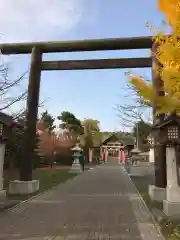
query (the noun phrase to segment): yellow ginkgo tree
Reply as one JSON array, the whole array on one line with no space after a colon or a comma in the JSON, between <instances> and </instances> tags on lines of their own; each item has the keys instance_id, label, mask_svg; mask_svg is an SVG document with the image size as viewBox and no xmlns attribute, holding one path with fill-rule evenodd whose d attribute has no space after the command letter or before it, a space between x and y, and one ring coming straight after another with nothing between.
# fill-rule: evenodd
<instances>
[{"instance_id":1,"label":"yellow ginkgo tree","mask_svg":"<svg viewBox=\"0 0 180 240\"><path fill-rule=\"evenodd\" d=\"M170 24L173 28L176 24L177 20L179 16L180 6L180 1L178 0L158 0L158 7L159 11L163 13L164 14L168 24Z\"/></svg>"},{"instance_id":2,"label":"yellow ginkgo tree","mask_svg":"<svg viewBox=\"0 0 180 240\"><path fill-rule=\"evenodd\" d=\"M160 11L164 13L168 24L170 25L172 32L170 36L165 36L163 33L159 32L156 33L153 40L158 46L155 53L153 53L160 64L161 67L156 69L161 78L162 82L162 89L165 93L164 96L158 96L152 84L138 76L129 75L128 79L130 83L134 88L137 93L142 99L146 103L151 106L155 106L158 114L163 113L168 113L175 112L180 115L180 0L158 0L158 7Z\"/></svg>"}]
</instances>

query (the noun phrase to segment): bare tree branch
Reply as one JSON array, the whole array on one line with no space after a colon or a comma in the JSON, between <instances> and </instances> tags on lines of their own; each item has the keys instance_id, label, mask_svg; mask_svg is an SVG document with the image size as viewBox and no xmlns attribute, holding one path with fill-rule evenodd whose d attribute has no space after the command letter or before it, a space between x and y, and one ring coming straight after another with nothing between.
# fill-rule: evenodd
<instances>
[{"instance_id":1,"label":"bare tree branch","mask_svg":"<svg viewBox=\"0 0 180 240\"><path fill-rule=\"evenodd\" d=\"M151 121L150 116L147 115L150 115L150 107L147 105L149 104L142 101L142 100L137 94L134 88L129 84L127 84L127 85L123 92L125 92L125 95L120 95L120 99L127 98L127 101L130 103L124 103L124 100L122 104L116 104L115 109L117 113L117 115L120 121L120 124L125 127L133 127L135 123L136 123L139 121L146 123Z\"/></svg>"},{"instance_id":2,"label":"bare tree branch","mask_svg":"<svg viewBox=\"0 0 180 240\"><path fill-rule=\"evenodd\" d=\"M13 106L17 103L17 104L22 102L26 101L28 92L26 87L22 89L21 88L21 84L25 79L27 75L28 71L23 72L22 74L14 79L11 79L10 76L9 72L10 70L8 64L5 64L1 62L0 65L0 111L9 110L9 108ZM26 112L26 108L24 107L18 107L22 109L20 109L12 114L14 118L15 119L25 116ZM43 101L40 101L39 106L40 107L42 107L47 99Z\"/></svg>"},{"instance_id":3,"label":"bare tree branch","mask_svg":"<svg viewBox=\"0 0 180 240\"><path fill-rule=\"evenodd\" d=\"M9 68L7 64L6 65L2 63L0 65L0 111L7 109L16 103L25 100L27 96L27 90L22 91L18 91L20 90L20 84L24 79L27 73L27 71L22 74L18 77L12 80L10 79L9 74Z\"/></svg>"},{"instance_id":4,"label":"bare tree branch","mask_svg":"<svg viewBox=\"0 0 180 240\"><path fill-rule=\"evenodd\" d=\"M0 86L0 91L4 91L8 89L9 88L11 88L16 85L23 79L24 79L24 78L27 73L27 71L24 73L19 77L15 80L13 81L9 81L8 83L7 76L3 79L6 81L4 81L3 86L4 87Z\"/></svg>"},{"instance_id":5,"label":"bare tree branch","mask_svg":"<svg viewBox=\"0 0 180 240\"><path fill-rule=\"evenodd\" d=\"M17 112L13 114L12 115L14 120L16 120L20 118L25 117L27 109L26 111L26 108L22 108L24 109L21 109ZM44 106L44 104L48 99L41 101L40 102L38 106L39 108Z\"/></svg>"},{"instance_id":6,"label":"bare tree branch","mask_svg":"<svg viewBox=\"0 0 180 240\"><path fill-rule=\"evenodd\" d=\"M24 100L24 97L27 96L27 91L23 93L16 98L14 98L10 99L10 103L7 103L4 107L0 108L0 111L4 110L8 108L13 105L13 104L22 100Z\"/></svg>"}]
</instances>

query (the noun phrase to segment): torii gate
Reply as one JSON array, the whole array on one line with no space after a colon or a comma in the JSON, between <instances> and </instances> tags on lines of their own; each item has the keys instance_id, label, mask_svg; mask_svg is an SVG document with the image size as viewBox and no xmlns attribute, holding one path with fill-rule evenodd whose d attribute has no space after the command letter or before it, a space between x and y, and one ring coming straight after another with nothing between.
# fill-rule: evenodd
<instances>
[{"instance_id":1,"label":"torii gate","mask_svg":"<svg viewBox=\"0 0 180 240\"><path fill-rule=\"evenodd\" d=\"M21 164L20 175L20 181L32 181L32 160L34 156L36 133L36 122L38 110L40 83L41 70L68 70L101 69L131 68L141 68L154 66L155 60L150 57L146 58L113 59L81 60L59 61L42 61L42 57L43 53L68 52L97 51L119 50L138 49L145 49L152 48L153 41L151 36L145 37L121 38L84 40L70 41L48 42L15 43L0 44L1 54L27 54L31 53L31 61L28 90L27 111L26 116L27 120L26 139L24 149L24 160ZM166 163L162 153L162 149L159 149L155 158L155 182L158 187L165 187ZM161 82L160 77L152 68L152 76L154 84L159 95L160 89Z\"/></svg>"}]
</instances>

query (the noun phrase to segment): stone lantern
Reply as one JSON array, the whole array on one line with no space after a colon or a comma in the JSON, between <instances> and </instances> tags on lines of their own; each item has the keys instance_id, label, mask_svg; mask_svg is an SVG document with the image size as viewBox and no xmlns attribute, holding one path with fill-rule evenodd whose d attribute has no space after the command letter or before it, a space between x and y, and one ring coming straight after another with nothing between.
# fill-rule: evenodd
<instances>
[{"instance_id":1,"label":"stone lantern","mask_svg":"<svg viewBox=\"0 0 180 240\"><path fill-rule=\"evenodd\" d=\"M137 145L137 147L135 146L136 147L131 150L132 158L131 156L133 165L135 165L139 159L139 155L141 152L141 151L138 147Z\"/></svg>"},{"instance_id":2,"label":"stone lantern","mask_svg":"<svg viewBox=\"0 0 180 240\"><path fill-rule=\"evenodd\" d=\"M76 143L75 147L74 147L71 149L73 153L73 156L74 160L70 170L70 174L71 173L77 174L82 172L82 168L79 160L80 160L81 155L82 157L82 152L83 152L82 148L81 148L79 143Z\"/></svg>"},{"instance_id":3,"label":"stone lantern","mask_svg":"<svg viewBox=\"0 0 180 240\"><path fill-rule=\"evenodd\" d=\"M130 158L126 161L125 162L125 168L127 172L130 176L135 176L139 175L138 170L140 168L132 167L137 165L135 164L138 162L139 158L139 153L141 153L141 151L138 147L138 146L135 145L133 149L129 152L131 152L131 158Z\"/></svg>"},{"instance_id":4,"label":"stone lantern","mask_svg":"<svg viewBox=\"0 0 180 240\"><path fill-rule=\"evenodd\" d=\"M168 216L177 217L175 216L180 217L180 187L179 168L178 155L180 147L180 117L176 115L171 115L166 118L162 123L157 125L154 129L154 133L156 137L157 131L160 131L160 137L161 138L157 139L157 144L165 144L166 146L166 165L167 181L166 194L166 198L163 202L163 207L164 213Z\"/></svg>"}]
</instances>

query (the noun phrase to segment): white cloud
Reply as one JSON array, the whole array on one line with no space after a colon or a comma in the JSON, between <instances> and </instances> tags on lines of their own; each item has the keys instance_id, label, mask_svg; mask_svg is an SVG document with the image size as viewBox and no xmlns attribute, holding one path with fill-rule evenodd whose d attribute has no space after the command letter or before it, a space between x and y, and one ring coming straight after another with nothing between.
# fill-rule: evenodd
<instances>
[{"instance_id":1,"label":"white cloud","mask_svg":"<svg viewBox=\"0 0 180 240\"><path fill-rule=\"evenodd\" d=\"M30 41L51 40L56 40L74 28L82 18L82 0L1 0L0 9L0 33L2 33L0 40L4 42Z\"/></svg>"}]
</instances>

